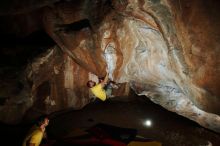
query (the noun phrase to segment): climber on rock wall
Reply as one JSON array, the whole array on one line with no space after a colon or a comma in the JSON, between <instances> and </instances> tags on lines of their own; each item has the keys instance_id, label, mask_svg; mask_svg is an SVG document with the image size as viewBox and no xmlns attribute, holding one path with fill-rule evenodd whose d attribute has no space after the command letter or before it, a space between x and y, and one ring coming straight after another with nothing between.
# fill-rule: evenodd
<instances>
[{"instance_id":1,"label":"climber on rock wall","mask_svg":"<svg viewBox=\"0 0 220 146\"><path fill-rule=\"evenodd\" d=\"M114 83L116 82L110 81L109 82L109 77L108 72L105 77L104 76L104 80L103 78L99 78L99 82L97 85L95 81L90 80L87 82L87 86L89 87L91 91L95 96L96 97L102 100L103 101L104 101L108 98L112 97L113 96L112 93L112 88L118 88L118 86Z\"/></svg>"}]
</instances>

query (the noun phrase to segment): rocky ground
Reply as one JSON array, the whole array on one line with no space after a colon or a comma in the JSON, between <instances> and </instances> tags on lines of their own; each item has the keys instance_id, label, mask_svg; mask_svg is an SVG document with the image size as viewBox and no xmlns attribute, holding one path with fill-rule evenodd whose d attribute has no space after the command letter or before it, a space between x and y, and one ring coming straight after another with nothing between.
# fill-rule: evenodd
<instances>
[{"instance_id":1,"label":"rocky ground","mask_svg":"<svg viewBox=\"0 0 220 146\"><path fill-rule=\"evenodd\" d=\"M69 134L72 130L77 128L86 129L98 123L103 123L126 128L134 128L138 130L138 135L161 142L165 146L218 146L220 143L220 135L216 133L206 129L191 121L185 118L174 113L170 112L146 99L146 97L138 97L127 100L110 100L105 102L97 101L92 102L81 110L72 110L72 109L58 113L54 113L51 117L50 124L47 130L48 132L48 137L51 139L59 139ZM32 124L29 122L24 122L23 124L17 125L7 125L1 124L1 136L2 142L7 142L7 145L19 145L21 142L24 135L28 128ZM152 124L152 127L148 127L143 123L147 120L151 120Z\"/></svg>"}]
</instances>

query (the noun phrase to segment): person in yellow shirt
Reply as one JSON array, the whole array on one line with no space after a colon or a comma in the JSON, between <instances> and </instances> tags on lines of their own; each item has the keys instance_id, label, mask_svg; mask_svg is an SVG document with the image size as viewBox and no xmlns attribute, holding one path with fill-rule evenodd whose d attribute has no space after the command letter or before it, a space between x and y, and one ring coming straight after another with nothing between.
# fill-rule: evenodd
<instances>
[{"instance_id":1,"label":"person in yellow shirt","mask_svg":"<svg viewBox=\"0 0 220 146\"><path fill-rule=\"evenodd\" d=\"M100 79L99 83L97 85L95 81L89 80L87 83L87 85L90 89L93 94L98 98L103 101L104 101L108 98L107 97L113 96L111 95L113 86L117 86L112 84L114 83L112 81L108 82L108 76L109 78L108 74L107 74L104 79Z\"/></svg>"},{"instance_id":2,"label":"person in yellow shirt","mask_svg":"<svg viewBox=\"0 0 220 146\"><path fill-rule=\"evenodd\" d=\"M46 126L48 126L49 122L49 118L46 116L42 116L42 118L41 116L37 122L37 124L32 127L27 134L23 142L22 146L39 146L41 142L43 137L46 135L45 130Z\"/></svg>"}]
</instances>

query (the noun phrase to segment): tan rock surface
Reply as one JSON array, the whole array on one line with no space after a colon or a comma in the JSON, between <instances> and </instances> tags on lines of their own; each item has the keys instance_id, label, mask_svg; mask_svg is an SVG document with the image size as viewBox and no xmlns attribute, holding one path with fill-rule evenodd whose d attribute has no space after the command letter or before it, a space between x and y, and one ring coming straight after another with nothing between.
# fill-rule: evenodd
<instances>
[{"instance_id":1,"label":"tan rock surface","mask_svg":"<svg viewBox=\"0 0 220 146\"><path fill-rule=\"evenodd\" d=\"M148 0L133 1L129 0L117 1L85 1L73 2L69 1L58 3L45 7L42 11L42 20L44 29L57 44L57 47L53 48L42 56L30 64L26 71L27 77L32 83L30 86L30 94L33 102L26 108L39 109L47 113L71 107L77 108L81 108L90 102L90 95L86 86L86 82L90 79L104 76L108 71L111 79L118 83L122 83L121 89L115 92L117 96L125 96L129 94L128 85L139 95L146 95L147 98L169 110L186 117L194 121L207 128L220 132L219 79L220 63L218 58L219 52L219 42L220 30L218 27L220 23L219 14L218 2L198 0L194 1Z\"/></svg>"}]
</instances>

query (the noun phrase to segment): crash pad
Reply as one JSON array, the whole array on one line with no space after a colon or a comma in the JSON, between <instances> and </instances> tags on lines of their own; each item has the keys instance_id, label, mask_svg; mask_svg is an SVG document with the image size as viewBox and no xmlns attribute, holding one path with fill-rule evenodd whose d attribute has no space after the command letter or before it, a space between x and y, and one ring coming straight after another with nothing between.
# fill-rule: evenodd
<instances>
[{"instance_id":1,"label":"crash pad","mask_svg":"<svg viewBox=\"0 0 220 146\"><path fill-rule=\"evenodd\" d=\"M162 146L162 144L161 143L156 141L148 142L142 142L136 141L132 141L126 146Z\"/></svg>"}]
</instances>

